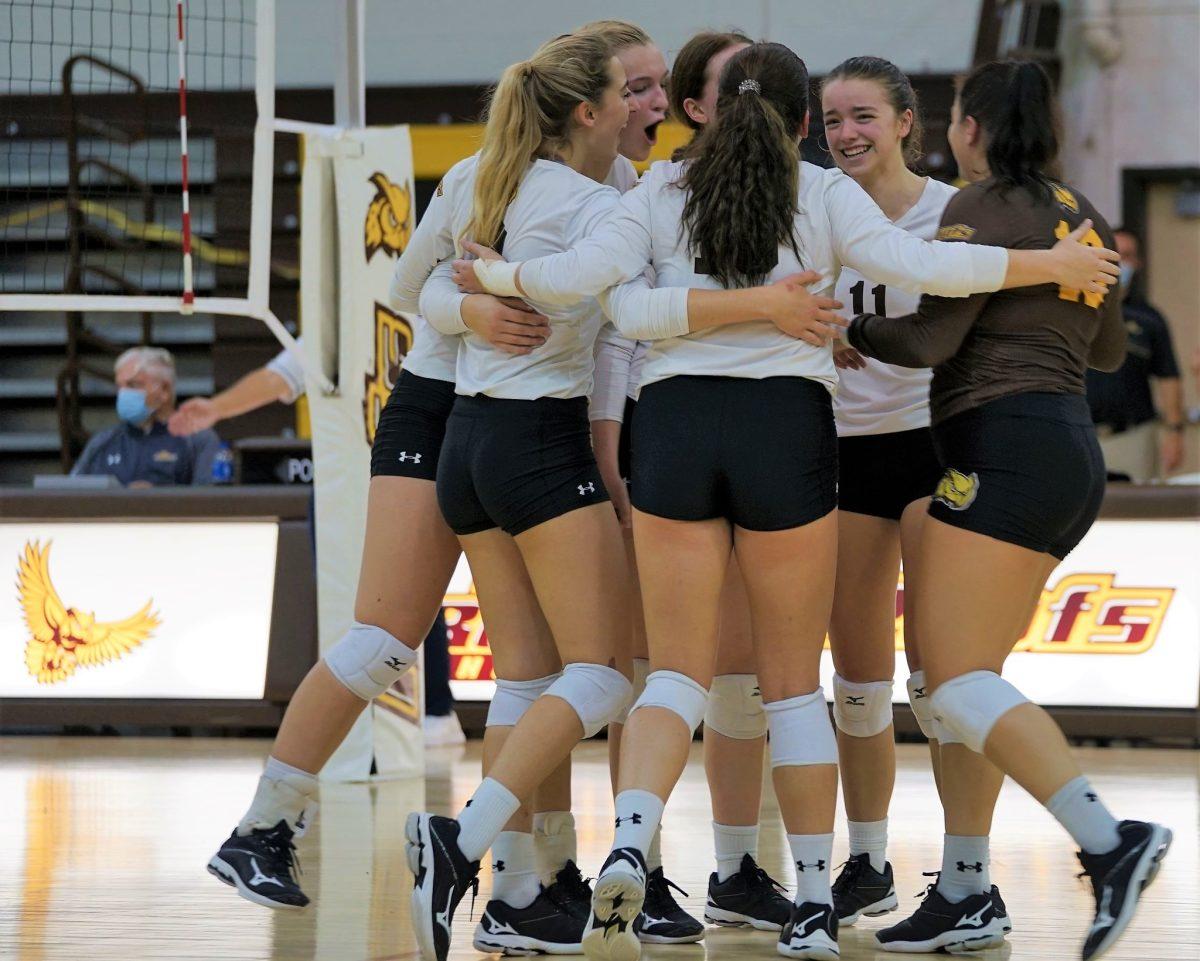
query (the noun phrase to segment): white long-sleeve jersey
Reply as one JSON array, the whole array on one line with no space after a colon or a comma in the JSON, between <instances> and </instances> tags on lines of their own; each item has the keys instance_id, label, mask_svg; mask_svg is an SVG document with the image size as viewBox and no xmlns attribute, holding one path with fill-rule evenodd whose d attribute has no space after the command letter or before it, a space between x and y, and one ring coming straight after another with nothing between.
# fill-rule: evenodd
<instances>
[{"instance_id":1,"label":"white long-sleeve jersey","mask_svg":"<svg viewBox=\"0 0 1200 961\"><path fill-rule=\"evenodd\" d=\"M598 295L620 331L630 337L657 338L647 355L641 385L681 374L749 377L808 376L835 387L837 379L829 348L817 348L782 333L770 322L752 322L687 333L686 312L687 287L719 289L712 277L698 273L689 235L681 226L686 193L677 185L686 162L658 162L644 175L638 187L628 192L601 230L563 254L521 264L520 286L542 304L570 304L582 297ZM878 282L909 290L956 297L1001 288L1007 268L1007 252L1001 248L926 241L891 223L859 185L839 171L802 163L794 229L801 257L784 245L768 282L809 269L822 275L809 289L820 295L831 294L843 264L852 266ZM656 290L648 291L642 273L648 265L654 268Z\"/></svg>"},{"instance_id":2,"label":"white long-sleeve jersey","mask_svg":"<svg viewBox=\"0 0 1200 961\"><path fill-rule=\"evenodd\" d=\"M906 368L868 358L865 369L842 372L834 406L838 433L842 436L890 433L927 427L930 423L929 390L932 373L930 368ZM848 265L841 272L835 287L835 298L843 303L842 314L848 318L866 312L889 316L905 316L916 312L920 297L919 293L878 282ZM930 178L916 204L893 223L919 237L930 241L936 236L943 212L958 189Z\"/></svg>"},{"instance_id":3,"label":"white long-sleeve jersey","mask_svg":"<svg viewBox=\"0 0 1200 961\"><path fill-rule=\"evenodd\" d=\"M609 321L602 325L595 342L594 359L595 363L593 391L589 400L589 419L623 422L626 397L636 397L642 365L646 351L647 343L622 336ZM623 194L637 185L638 175L632 163L623 156L618 156L605 183Z\"/></svg>"},{"instance_id":4,"label":"white long-sleeve jersey","mask_svg":"<svg viewBox=\"0 0 1200 961\"><path fill-rule=\"evenodd\" d=\"M460 342L455 373L456 393L469 396L478 394L507 399L566 398L588 395L592 392L595 339L604 317L594 298L577 299L570 305L547 305L527 297L531 305L551 319L551 333L547 341L528 355L516 356L498 350L463 325L458 311L462 298L454 286L447 263L430 272L419 296L419 308L432 326L446 334L458 334ZM591 180L563 164L545 160L533 161L504 217L506 259L525 260L563 251L583 241L607 219L620 197L614 189ZM470 219L477 161L473 156L459 163L443 181L443 204L426 212L426 221L432 212L438 219L430 227L450 239L461 235Z\"/></svg>"}]
</instances>

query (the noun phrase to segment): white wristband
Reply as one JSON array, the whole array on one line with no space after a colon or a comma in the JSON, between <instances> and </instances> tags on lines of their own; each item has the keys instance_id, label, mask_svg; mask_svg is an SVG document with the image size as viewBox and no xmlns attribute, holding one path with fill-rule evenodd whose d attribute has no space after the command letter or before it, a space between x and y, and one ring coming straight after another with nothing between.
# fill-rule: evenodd
<instances>
[{"instance_id":1,"label":"white wristband","mask_svg":"<svg viewBox=\"0 0 1200 961\"><path fill-rule=\"evenodd\" d=\"M498 296L518 297L522 296L516 285L516 276L520 263L511 263L501 260L486 260L478 259L473 262L476 276L479 282L489 293Z\"/></svg>"}]
</instances>

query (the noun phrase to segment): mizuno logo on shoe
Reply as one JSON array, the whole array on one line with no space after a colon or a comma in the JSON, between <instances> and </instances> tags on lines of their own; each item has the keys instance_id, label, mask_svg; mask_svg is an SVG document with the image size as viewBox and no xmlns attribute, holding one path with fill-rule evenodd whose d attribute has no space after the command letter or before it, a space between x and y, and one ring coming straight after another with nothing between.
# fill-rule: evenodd
<instances>
[{"instance_id":1,"label":"mizuno logo on shoe","mask_svg":"<svg viewBox=\"0 0 1200 961\"><path fill-rule=\"evenodd\" d=\"M819 871L824 871L826 867L826 863L822 858L816 862L807 864L801 861L796 861L797 869L803 873L806 869L813 869Z\"/></svg>"},{"instance_id":2,"label":"mizuno logo on shoe","mask_svg":"<svg viewBox=\"0 0 1200 961\"><path fill-rule=\"evenodd\" d=\"M957 871L964 872L970 871L976 873L982 873L983 869L983 865L982 862L976 862L972 864L966 863L962 861L957 861Z\"/></svg>"},{"instance_id":3,"label":"mizuno logo on shoe","mask_svg":"<svg viewBox=\"0 0 1200 961\"><path fill-rule=\"evenodd\" d=\"M820 922L824 916L824 912L819 912L801 921L793 930L792 937L798 936L803 937L810 933L807 929L810 924L814 922Z\"/></svg>"},{"instance_id":4,"label":"mizuno logo on shoe","mask_svg":"<svg viewBox=\"0 0 1200 961\"><path fill-rule=\"evenodd\" d=\"M453 887L447 894L446 906L442 912L435 912L435 920L446 932L449 937L450 925L449 919L452 907L453 897Z\"/></svg>"},{"instance_id":5,"label":"mizuno logo on shoe","mask_svg":"<svg viewBox=\"0 0 1200 961\"><path fill-rule=\"evenodd\" d=\"M971 915L965 915L956 922L956 927L968 927L973 928L982 927L985 923L983 916L991 907L991 903L985 905L978 911Z\"/></svg>"},{"instance_id":6,"label":"mizuno logo on shoe","mask_svg":"<svg viewBox=\"0 0 1200 961\"><path fill-rule=\"evenodd\" d=\"M629 822L635 825L639 825L642 824L642 815L636 812L627 817L621 817L619 816L615 818L615 825L618 829L623 822Z\"/></svg>"},{"instance_id":7,"label":"mizuno logo on shoe","mask_svg":"<svg viewBox=\"0 0 1200 961\"><path fill-rule=\"evenodd\" d=\"M254 870L254 875L249 879L249 884L256 887L266 883L272 883L283 888L284 884L276 878L270 877L262 873L255 859L251 857L250 862Z\"/></svg>"}]
</instances>

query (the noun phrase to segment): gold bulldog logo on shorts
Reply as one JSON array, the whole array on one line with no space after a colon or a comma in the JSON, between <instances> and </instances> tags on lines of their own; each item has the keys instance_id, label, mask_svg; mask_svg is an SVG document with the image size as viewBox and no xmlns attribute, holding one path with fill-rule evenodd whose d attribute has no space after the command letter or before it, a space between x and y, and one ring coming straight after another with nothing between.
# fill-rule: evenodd
<instances>
[{"instance_id":1,"label":"gold bulldog logo on shorts","mask_svg":"<svg viewBox=\"0 0 1200 961\"><path fill-rule=\"evenodd\" d=\"M974 473L967 475L953 468L947 468L937 486L933 495L933 500L941 503L953 510L960 511L968 509L976 498L979 487L978 475Z\"/></svg>"}]
</instances>

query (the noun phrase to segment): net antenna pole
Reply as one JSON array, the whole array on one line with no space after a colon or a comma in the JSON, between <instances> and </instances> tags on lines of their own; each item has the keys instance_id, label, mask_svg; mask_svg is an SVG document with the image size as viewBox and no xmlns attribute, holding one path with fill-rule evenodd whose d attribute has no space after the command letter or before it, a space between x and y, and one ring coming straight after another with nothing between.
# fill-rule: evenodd
<instances>
[{"instance_id":1,"label":"net antenna pole","mask_svg":"<svg viewBox=\"0 0 1200 961\"><path fill-rule=\"evenodd\" d=\"M335 7L335 30L334 44L335 54L334 99L335 125L344 128L362 128L366 126L365 115L365 65L364 46L365 24L365 0L342 0Z\"/></svg>"},{"instance_id":2,"label":"net antenna pole","mask_svg":"<svg viewBox=\"0 0 1200 961\"><path fill-rule=\"evenodd\" d=\"M177 0L177 26L179 81L181 184L182 218L181 223L181 241L183 260L183 287L180 313L189 315L193 313L195 296L194 289L189 186L189 157L188 153L184 8L184 0Z\"/></svg>"}]
</instances>

